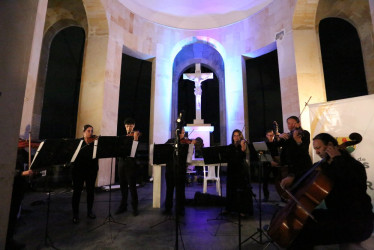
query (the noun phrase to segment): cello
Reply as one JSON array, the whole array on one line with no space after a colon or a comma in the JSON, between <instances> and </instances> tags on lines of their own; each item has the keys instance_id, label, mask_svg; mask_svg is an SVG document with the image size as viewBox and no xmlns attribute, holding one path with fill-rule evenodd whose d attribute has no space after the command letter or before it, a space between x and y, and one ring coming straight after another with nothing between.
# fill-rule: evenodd
<instances>
[{"instance_id":1,"label":"cello","mask_svg":"<svg viewBox=\"0 0 374 250\"><path fill-rule=\"evenodd\" d=\"M333 183L323 172L318 170L319 166L327 160L324 157L320 162L316 163L313 167L302 176L292 188L292 193L286 189L286 191L290 198L287 204L274 215L270 223L268 234L273 241L282 247L288 247L297 236L302 229L308 218L310 217L314 219L312 212L325 198L333 188ZM350 141L345 142L339 146L340 149L344 149L349 146L354 145L361 142L362 136L356 132L349 135Z\"/></svg>"}]
</instances>

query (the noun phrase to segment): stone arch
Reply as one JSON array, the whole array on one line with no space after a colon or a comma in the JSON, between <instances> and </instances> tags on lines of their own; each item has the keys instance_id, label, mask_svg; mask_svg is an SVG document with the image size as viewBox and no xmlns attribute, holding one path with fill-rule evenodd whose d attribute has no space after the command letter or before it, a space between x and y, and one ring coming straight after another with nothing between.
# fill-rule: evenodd
<instances>
[{"instance_id":1,"label":"stone arch","mask_svg":"<svg viewBox=\"0 0 374 250\"><path fill-rule=\"evenodd\" d=\"M50 47L54 37L61 31L66 28L74 26L83 28L77 21L69 19L63 19L58 21L50 27L45 33L42 44L38 75L36 86L35 98L33 111L31 131L34 138L39 138L41 118L43 103L43 99L46 79L48 66L48 62L50 50Z\"/></svg>"},{"instance_id":2,"label":"stone arch","mask_svg":"<svg viewBox=\"0 0 374 250\"><path fill-rule=\"evenodd\" d=\"M360 39L363 59L364 63L365 73L369 95L374 93L374 73L371 69L374 64L374 40L373 42L374 33L372 28L373 24L370 11L370 5L368 0L362 1L357 1L351 0L347 1L327 0L320 0L316 12L315 24L315 28L318 34L318 27L321 20L328 17L333 17L340 18L348 22L354 26L357 31L358 35Z\"/></svg>"},{"instance_id":3,"label":"stone arch","mask_svg":"<svg viewBox=\"0 0 374 250\"><path fill-rule=\"evenodd\" d=\"M224 61L221 55L216 48L209 44L203 41L196 41L195 43L191 43L183 47L175 57L173 63L172 92L172 110L171 119L172 121L176 120L177 116L177 111L178 81L181 75L187 68L196 63L200 63L214 72L218 79L219 83L219 94L220 116L220 132L221 144L224 145L226 144L226 117L225 84ZM174 122L172 125L172 132L175 128Z\"/></svg>"}]
</instances>

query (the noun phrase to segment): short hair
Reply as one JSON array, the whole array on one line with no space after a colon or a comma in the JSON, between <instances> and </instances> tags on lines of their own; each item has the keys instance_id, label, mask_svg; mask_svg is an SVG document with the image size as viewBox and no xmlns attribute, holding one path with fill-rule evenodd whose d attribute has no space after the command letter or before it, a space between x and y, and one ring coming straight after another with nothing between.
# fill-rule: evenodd
<instances>
[{"instance_id":1,"label":"short hair","mask_svg":"<svg viewBox=\"0 0 374 250\"><path fill-rule=\"evenodd\" d=\"M91 127L92 128L94 127L89 124L87 124L83 126L83 131L84 133L87 129Z\"/></svg>"},{"instance_id":2,"label":"short hair","mask_svg":"<svg viewBox=\"0 0 374 250\"><path fill-rule=\"evenodd\" d=\"M266 134L272 132L274 132L274 130L272 129L267 129L265 133Z\"/></svg>"},{"instance_id":3,"label":"short hair","mask_svg":"<svg viewBox=\"0 0 374 250\"><path fill-rule=\"evenodd\" d=\"M327 133L321 133L317 135L313 138L313 140L317 140L317 139L322 141L324 145L328 145L329 141L330 142L335 146L339 145L338 144L337 140L334 137Z\"/></svg>"},{"instance_id":4,"label":"short hair","mask_svg":"<svg viewBox=\"0 0 374 250\"><path fill-rule=\"evenodd\" d=\"M124 120L124 124L127 125L131 124L135 124L135 119L131 118L127 118Z\"/></svg>"},{"instance_id":5,"label":"short hair","mask_svg":"<svg viewBox=\"0 0 374 250\"><path fill-rule=\"evenodd\" d=\"M289 119L292 119L296 121L298 123L300 123L300 119L296 116L291 116L287 118L287 122Z\"/></svg>"}]
</instances>

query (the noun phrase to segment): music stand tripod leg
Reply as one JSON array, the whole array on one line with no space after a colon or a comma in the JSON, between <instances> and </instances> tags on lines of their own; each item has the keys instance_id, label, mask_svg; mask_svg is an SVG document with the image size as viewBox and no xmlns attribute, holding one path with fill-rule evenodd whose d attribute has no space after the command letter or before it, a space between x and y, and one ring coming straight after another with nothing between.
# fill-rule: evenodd
<instances>
[{"instance_id":1,"label":"music stand tripod leg","mask_svg":"<svg viewBox=\"0 0 374 250\"><path fill-rule=\"evenodd\" d=\"M266 234L262 228L262 188L263 168L263 162L264 160L262 159L263 153L259 151L258 153L259 161L259 191L258 189L259 195L259 200L258 204L259 208L259 226L255 232L242 242L239 243L243 244L249 240L252 240L259 244L263 244L268 243L266 247L271 244L278 248L273 242L271 238ZM267 241L263 241L263 236L267 237ZM255 237L258 233L259 235L259 240Z\"/></svg>"},{"instance_id":2,"label":"music stand tripod leg","mask_svg":"<svg viewBox=\"0 0 374 250\"><path fill-rule=\"evenodd\" d=\"M45 232L44 245L48 247L50 247L54 249L58 249L59 248L55 247L53 242L50 236L49 235L49 229L48 231L49 225L50 205L51 197L51 189L49 185L49 178L50 178L47 174L46 179L46 190L48 190L47 207L46 224L45 228Z\"/></svg>"},{"instance_id":3,"label":"music stand tripod leg","mask_svg":"<svg viewBox=\"0 0 374 250\"><path fill-rule=\"evenodd\" d=\"M89 232L91 232L103 226L108 223L114 223L119 224L124 226L127 224L115 221L113 217L112 218L111 209L111 200L112 190L112 186L111 179L112 181L113 158L111 158L110 176L109 191L108 211L108 215L105 219L103 223L98 226L94 227L94 228L89 230Z\"/></svg>"}]
</instances>

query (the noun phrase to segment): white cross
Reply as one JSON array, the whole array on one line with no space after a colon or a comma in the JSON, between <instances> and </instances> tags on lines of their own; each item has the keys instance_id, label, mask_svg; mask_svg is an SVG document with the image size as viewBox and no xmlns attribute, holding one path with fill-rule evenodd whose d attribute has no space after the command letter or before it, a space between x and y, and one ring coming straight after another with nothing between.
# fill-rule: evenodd
<instances>
[{"instance_id":1,"label":"white cross","mask_svg":"<svg viewBox=\"0 0 374 250\"><path fill-rule=\"evenodd\" d=\"M200 63L196 63L195 66L195 73L191 73L183 74L183 79L186 80L194 81L195 83L195 87L194 91L196 102L196 119L194 120L194 124L203 124L204 122L201 118L201 97L202 93L201 84L204 81L208 79L213 79L213 73L201 73L201 68Z\"/></svg>"}]
</instances>

